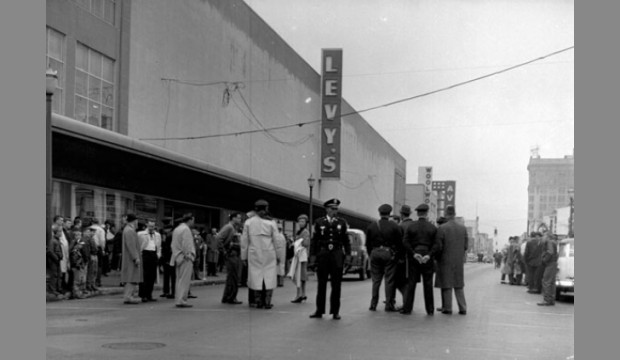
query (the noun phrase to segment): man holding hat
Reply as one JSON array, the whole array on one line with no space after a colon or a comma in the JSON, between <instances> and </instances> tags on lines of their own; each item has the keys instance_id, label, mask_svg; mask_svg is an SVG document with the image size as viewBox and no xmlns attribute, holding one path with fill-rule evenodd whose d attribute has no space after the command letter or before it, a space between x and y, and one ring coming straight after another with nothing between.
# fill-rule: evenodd
<instances>
[{"instance_id":1,"label":"man holding hat","mask_svg":"<svg viewBox=\"0 0 620 360\"><path fill-rule=\"evenodd\" d=\"M140 299L134 298L133 295L136 290L137 284L143 281L141 261L141 245L136 231L137 221L137 217L133 214L127 214L127 223L122 234L122 254L121 275L120 280L124 285L124 304L136 304L140 303Z\"/></svg>"},{"instance_id":2,"label":"man holding hat","mask_svg":"<svg viewBox=\"0 0 620 360\"><path fill-rule=\"evenodd\" d=\"M341 318L339 314L340 304L341 283L343 272L343 266L350 264L351 260L351 247L347 233L348 225L345 220L337 217L338 208L340 204L340 200L336 199L331 199L324 203L327 215L317 219L314 225L313 236L310 247L310 259L308 267L312 268L316 264L317 268L318 286L316 301L316 311L309 318L321 318L325 312L326 290L328 277L331 282L330 311L335 321Z\"/></svg>"},{"instance_id":3,"label":"man holding hat","mask_svg":"<svg viewBox=\"0 0 620 360\"><path fill-rule=\"evenodd\" d=\"M423 285L425 308L428 315L434 315L434 304L433 287L434 259L438 248L436 241L437 228L431 223L427 219L429 207L424 203L415 208L419 220L410 223L404 230L403 244L406 249L409 265L408 284L406 292L404 305L401 314L410 315L412 311L414 302L416 285L421 278Z\"/></svg>"},{"instance_id":4,"label":"man holding hat","mask_svg":"<svg viewBox=\"0 0 620 360\"><path fill-rule=\"evenodd\" d=\"M383 204L378 209L380 217L378 221L371 223L366 230L367 244L367 248L370 255L370 259L372 282L372 295L369 310L375 312L379 298L379 290L383 279L385 276L385 296L386 300L385 311L390 312L396 311L395 306L395 277L397 262L397 254L402 253L402 230L396 223L390 220L390 214L393 208L388 204Z\"/></svg>"},{"instance_id":5,"label":"man holding hat","mask_svg":"<svg viewBox=\"0 0 620 360\"><path fill-rule=\"evenodd\" d=\"M436 238L441 257L438 263L438 270L436 278L435 287L442 289L442 314L452 314L452 288L456 297L459 309L459 314L464 315L466 314L467 307L464 294L464 265L465 253L468 247L468 240L466 227L455 220L455 210L454 206L450 205L446 207L446 216L447 222L439 226Z\"/></svg>"},{"instance_id":6,"label":"man holding hat","mask_svg":"<svg viewBox=\"0 0 620 360\"><path fill-rule=\"evenodd\" d=\"M241 261L247 261L248 267L248 288L254 290L256 307L257 308L271 309L273 306L271 301L273 290L277 285L277 239L278 229L276 224L268 215L268 202L264 200L258 200L255 204L255 210L257 215L247 220L244 224L241 239Z\"/></svg>"}]
</instances>

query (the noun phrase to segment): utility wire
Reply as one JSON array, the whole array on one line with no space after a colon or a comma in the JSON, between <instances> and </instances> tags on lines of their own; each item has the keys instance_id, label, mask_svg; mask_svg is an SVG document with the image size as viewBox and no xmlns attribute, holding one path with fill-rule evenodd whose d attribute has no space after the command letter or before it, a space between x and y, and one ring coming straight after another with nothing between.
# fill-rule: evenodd
<instances>
[{"instance_id":1,"label":"utility wire","mask_svg":"<svg viewBox=\"0 0 620 360\"><path fill-rule=\"evenodd\" d=\"M417 95L401 99L380 105L360 110L342 114L339 116L342 117L358 114L398 104L452 89L510 71L561 53L574 49L574 45L564 49L556 51L540 57L482 76L435 90ZM140 140L189 140L211 138L215 137L234 136L259 132L263 132L283 129L297 126L302 127L303 125L317 123L323 121L319 119L311 121L268 128L230 133L185 137L155 138L144 138ZM218 83L228 83L226 82L217 82L202 84L199 86L207 86L214 85Z\"/></svg>"}]
</instances>

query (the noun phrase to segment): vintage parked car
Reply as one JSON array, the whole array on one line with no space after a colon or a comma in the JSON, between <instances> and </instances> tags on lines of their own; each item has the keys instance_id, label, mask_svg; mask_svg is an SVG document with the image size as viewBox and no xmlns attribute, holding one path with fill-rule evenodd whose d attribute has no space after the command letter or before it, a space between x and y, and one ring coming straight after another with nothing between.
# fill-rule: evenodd
<instances>
[{"instance_id":1,"label":"vintage parked car","mask_svg":"<svg viewBox=\"0 0 620 360\"><path fill-rule=\"evenodd\" d=\"M559 241L558 248L558 260L557 264L558 268L556 278L556 300L559 300L562 294L569 294L574 296L574 238L569 238Z\"/></svg>"},{"instance_id":2,"label":"vintage parked car","mask_svg":"<svg viewBox=\"0 0 620 360\"><path fill-rule=\"evenodd\" d=\"M366 245L366 235L362 230L356 229L348 229L347 232L351 246L351 265L344 268L344 275L349 274L358 274L360 279L363 280L370 276L370 263Z\"/></svg>"}]
</instances>

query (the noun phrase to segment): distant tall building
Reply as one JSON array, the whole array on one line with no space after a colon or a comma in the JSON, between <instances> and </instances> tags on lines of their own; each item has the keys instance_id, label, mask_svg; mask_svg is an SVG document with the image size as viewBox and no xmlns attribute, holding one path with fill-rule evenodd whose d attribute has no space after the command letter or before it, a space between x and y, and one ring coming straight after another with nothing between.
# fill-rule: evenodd
<instances>
[{"instance_id":1,"label":"distant tall building","mask_svg":"<svg viewBox=\"0 0 620 360\"><path fill-rule=\"evenodd\" d=\"M528 232L536 231L543 222L548 228L550 224L545 223L544 218L553 216L556 209L570 205L570 191L574 191L574 155L568 155L563 158L544 159L537 155L531 157L527 168L529 173L528 200Z\"/></svg>"}]
</instances>

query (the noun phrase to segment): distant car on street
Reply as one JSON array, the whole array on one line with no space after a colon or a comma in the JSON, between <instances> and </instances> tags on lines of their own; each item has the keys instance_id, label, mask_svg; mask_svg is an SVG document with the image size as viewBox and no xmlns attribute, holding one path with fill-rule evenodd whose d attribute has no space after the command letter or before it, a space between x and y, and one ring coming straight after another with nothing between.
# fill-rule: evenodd
<instances>
[{"instance_id":1,"label":"distant car on street","mask_svg":"<svg viewBox=\"0 0 620 360\"><path fill-rule=\"evenodd\" d=\"M472 253L467 253L466 257L466 261L469 262L477 262L478 260L478 256L476 254Z\"/></svg>"},{"instance_id":2,"label":"distant car on street","mask_svg":"<svg viewBox=\"0 0 620 360\"><path fill-rule=\"evenodd\" d=\"M363 230L355 229L348 229L347 232L351 246L351 265L344 268L344 275L349 274L358 274L360 280L364 280L368 277L370 277L370 271L369 258L366 246L366 235Z\"/></svg>"},{"instance_id":3,"label":"distant car on street","mask_svg":"<svg viewBox=\"0 0 620 360\"><path fill-rule=\"evenodd\" d=\"M574 238L568 238L560 241L558 245L558 261L557 263L558 269L556 277L556 301L564 294L569 294L574 296Z\"/></svg>"}]
</instances>

